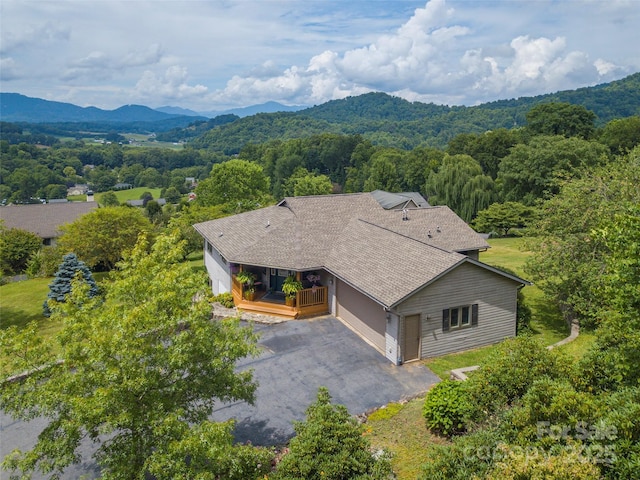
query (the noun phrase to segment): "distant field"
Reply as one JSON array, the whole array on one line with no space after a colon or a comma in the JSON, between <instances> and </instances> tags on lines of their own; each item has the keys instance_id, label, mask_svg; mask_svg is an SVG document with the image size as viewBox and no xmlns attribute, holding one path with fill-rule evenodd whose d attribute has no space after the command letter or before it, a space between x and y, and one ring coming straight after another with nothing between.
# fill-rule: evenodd
<instances>
[{"instance_id":1,"label":"distant field","mask_svg":"<svg viewBox=\"0 0 640 480\"><path fill-rule=\"evenodd\" d=\"M137 187L137 188L115 191L114 192L119 202L123 203L129 200L136 200L140 199L144 192L150 192L154 199L158 199L160 197L161 189L159 188ZM105 192L95 194L96 202L100 203L101 199Z\"/></svg>"},{"instance_id":2,"label":"distant field","mask_svg":"<svg viewBox=\"0 0 640 480\"><path fill-rule=\"evenodd\" d=\"M122 135L132 142L128 146L139 147L168 148L175 150L179 150L184 148L184 145L179 143L157 141L144 134L140 134L126 133Z\"/></svg>"}]
</instances>

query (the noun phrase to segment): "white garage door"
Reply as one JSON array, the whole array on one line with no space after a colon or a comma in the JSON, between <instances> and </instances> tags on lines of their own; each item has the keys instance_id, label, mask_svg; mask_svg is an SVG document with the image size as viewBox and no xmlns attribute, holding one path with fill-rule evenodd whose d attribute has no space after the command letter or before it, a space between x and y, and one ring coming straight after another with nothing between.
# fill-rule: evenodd
<instances>
[{"instance_id":1,"label":"white garage door","mask_svg":"<svg viewBox=\"0 0 640 480\"><path fill-rule=\"evenodd\" d=\"M385 349L386 314L381 305L363 295L342 281L338 280L336 285L337 287L337 316L343 321L353 328L357 332L375 345L377 349L384 353Z\"/></svg>"}]
</instances>

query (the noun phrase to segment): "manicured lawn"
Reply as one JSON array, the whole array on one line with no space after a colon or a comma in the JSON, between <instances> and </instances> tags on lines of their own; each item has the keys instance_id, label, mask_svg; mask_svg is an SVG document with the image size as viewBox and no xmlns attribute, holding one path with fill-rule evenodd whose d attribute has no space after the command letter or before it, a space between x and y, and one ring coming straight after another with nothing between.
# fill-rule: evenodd
<instances>
[{"instance_id":1,"label":"manicured lawn","mask_svg":"<svg viewBox=\"0 0 640 480\"><path fill-rule=\"evenodd\" d=\"M1 324L3 329L13 325L23 327L30 322L35 320L41 322L41 327L43 335L49 335L58 329L52 327L43 315L43 303L47 296L49 290L48 286L52 279L50 278L38 278L19 282L13 282L0 286L0 314Z\"/></svg>"},{"instance_id":2,"label":"manicured lawn","mask_svg":"<svg viewBox=\"0 0 640 480\"><path fill-rule=\"evenodd\" d=\"M120 203L124 203L129 200L137 200L146 192L150 192L154 199L158 199L160 196L161 189L159 188L137 187L137 188L115 191L114 192L117 198ZM103 192L95 194L96 202L100 203Z\"/></svg>"},{"instance_id":3,"label":"manicured lawn","mask_svg":"<svg viewBox=\"0 0 640 480\"><path fill-rule=\"evenodd\" d=\"M546 345L551 345L565 338L569 333L569 329L562 317L561 313L557 307L546 300L541 290L536 285L524 287L522 291L525 298L525 303L531 307L532 311L531 330ZM527 279L523 268L527 258L531 256L531 252L524 250L524 238L519 238L489 239L491 248L487 251L480 254L480 260L495 267L504 267ZM448 378L450 370L467 366L478 365L495 346L489 346L480 349L448 355L432 359L426 360L427 366L441 378Z\"/></svg>"}]
</instances>

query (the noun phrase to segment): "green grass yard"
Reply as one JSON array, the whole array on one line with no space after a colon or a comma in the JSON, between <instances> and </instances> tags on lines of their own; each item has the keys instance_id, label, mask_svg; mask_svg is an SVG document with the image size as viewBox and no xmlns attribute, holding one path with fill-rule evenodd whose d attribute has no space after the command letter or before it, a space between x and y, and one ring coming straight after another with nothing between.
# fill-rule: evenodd
<instances>
[{"instance_id":1,"label":"green grass yard","mask_svg":"<svg viewBox=\"0 0 640 480\"><path fill-rule=\"evenodd\" d=\"M146 192L150 192L154 199L158 199L160 197L161 189L159 188L138 187L124 190L114 191L117 198L120 203L124 203L129 200L138 200ZM95 194L95 198L98 203L100 203L101 199L105 192Z\"/></svg>"}]
</instances>

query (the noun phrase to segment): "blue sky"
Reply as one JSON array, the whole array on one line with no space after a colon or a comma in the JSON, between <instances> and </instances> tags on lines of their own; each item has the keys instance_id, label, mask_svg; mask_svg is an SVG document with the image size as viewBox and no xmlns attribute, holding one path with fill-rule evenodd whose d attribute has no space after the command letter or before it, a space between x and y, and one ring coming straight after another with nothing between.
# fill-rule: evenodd
<instances>
[{"instance_id":1,"label":"blue sky","mask_svg":"<svg viewBox=\"0 0 640 480\"><path fill-rule=\"evenodd\" d=\"M263 0L92 0L1 0L0 5L0 91L109 109L132 103L157 107L169 105L205 111L257 104L272 100L291 105L311 105L372 91L382 91L414 101L454 105L470 105L500 99L541 94L609 82L640 70L640 0L411 0L289 1Z\"/></svg>"}]
</instances>

